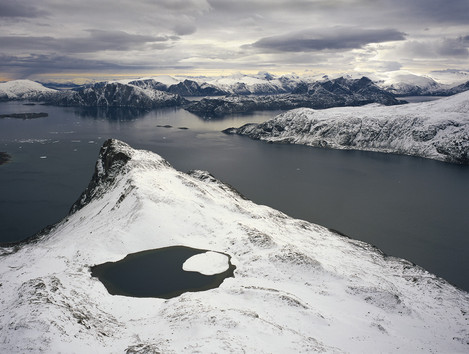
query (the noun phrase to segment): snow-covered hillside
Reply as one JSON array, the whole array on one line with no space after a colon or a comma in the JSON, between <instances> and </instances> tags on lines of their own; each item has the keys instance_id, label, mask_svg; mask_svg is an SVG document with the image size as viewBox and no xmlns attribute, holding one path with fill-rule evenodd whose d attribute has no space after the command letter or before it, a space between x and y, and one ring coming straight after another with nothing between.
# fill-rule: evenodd
<instances>
[{"instance_id":1,"label":"snow-covered hillside","mask_svg":"<svg viewBox=\"0 0 469 354\"><path fill-rule=\"evenodd\" d=\"M250 202L205 172L197 171L187 174L176 171L162 158L150 152L134 150L122 142L111 140L104 144L89 188L74 206L72 214L36 240L15 248L4 248L0 261L0 351L7 353L40 352L146 353L241 352L278 353L337 352L467 353L469 346L469 295L409 262L384 255L370 245L341 236L323 227L293 219L273 209ZM100 281L90 276L90 267L104 262L120 260L129 253L174 245L196 247L228 254L236 268L235 277L226 279L219 288L203 292L186 293L173 299L137 298L110 295Z\"/></svg>"},{"instance_id":2,"label":"snow-covered hillside","mask_svg":"<svg viewBox=\"0 0 469 354\"><path fill-rule=\"evenodd\" d=\"M446 84L436 81L432 77L426 76L421 76L410 73L402 73L393 75L384 80L377 81L377 84L385 90L398 96L448 96L460 93L469 90L469 79L464 82L457 81Z\"/></svg>"},{"instance_id":3,"label":"snow-covered hillside","mask_svg":"<svg viewBox=\"0 0 469 354\"><path fill-rule=\"evenodd\" d=\"M132 107L142 109L150 109L159 107L176 106L180 106L186 101L178 95L166 92L150 87L139 87L134 85L117 82L101 82L81 87L71 90L55 90L47 88L36 82L28 80L16 80L4 83L0 83L0 101L17 100L22 100L37 101L52 105L67 106L100 107Z\"/></svg>"},{"instance_id":4,"label":"snow-covered hillside","mask_svg":"<svg viewBox=\"0 0 469 354\"><path fill-rule=\"evenodd\" d=\"M300 109L289 111L261 124L248 124L238 128L226 129L227 133L246 135L252 138L274 142L299 144L340 149L349 149L396 153L418 156L451 162L469 164L469 91L454 96L430 102L385 107L376 105L371 105L362 107L334 108L324 110Z\"/></svg>"},{"instance_id":5,"label":"snow-covered hillside","mask_svg":"<svg viewBox=\"0 0 469 354\"><path fill-rule=\"evenodd\" d=\"M103 107L132 107L144 109L148 109L160 107L173 106L178 106L185 102L180 96L161 91L153 88L143 88L128 84L123 84L115 82L101 82L73 91L61 91L56 100L47 102L53 104L70 106Z\"/></svg>"},{"instance_id":6,"label":"snow-covered hillside","mask_svg":"<svg viewBox=\"0 0 469 354\"><path fill-rule=\"evenodd\" d=\"M440 84L431 78L429 77L420 76L408 73L410 74L407 74L396 75L384 81L381 85L383 88L392 93L401 96L409 96L432 95L449 87Z\"/></svg>"},{"instance_id":7,"label":"snow-covered hillside","mask_svg":"<svg viewBox=\"0 0 469 354\"><path fill-rule=\"evenodd\" d=\"M329 81L334 81L340 78L348 80L357 80L365 76L369 78L382 89L399 96L419 96L424 95L447 96L466 91L469 87L469 78L464 76L454 77L454 81L446 80L442 81L436 80L430 76L418 75L410 72L401 71L382 76L372 73L346 73L330 75L303 75L299 76L294 74L282 75L276 75L265 72L260 72L256 74L235 74L227 76L215 77L179 77L157 76L150 79L141 79L135 80L131 83L139 86L138 82L150 80L162 84L164 91L180 94L184 96L225 95L269 95L295 92L302 87L320 84ZM183 84L186 80L193 86L206 86L212 90L206 93L198 88L186 90L185 86L189 84ZM127 79L126 83L130 83Z\"/></svg>"},{"instance_id":8,"label":"snow-covered hillside","mask_svg":"<svg viewBox=\"0 0 469 354\"><path fill-rule=\"evenodd\" d=\"M330 80L326 79L320 82L306 83L299 83L291 94L287 94L265 95L261 96L233 96L221 98L205 98L199 101L193 102L185 107L187 110L200 116L207 118L215 117L235 113L244 113L265 110L285 110L303 107L319 109L344 106L358 106L373 103L379 103L387 105L402 104L393 95L381 89L377 86L369 79L365 77L358 79L350 79L341 77L336 79Z\"/></svg>"},{"instance_id":9,"label":"snow-covered hillside","mask_svg":"<svg viewBox=\"0 0 469 354\"><path fill-rule=\"evenodd\" d=\"M208 83L225 91L234 94L239 94L243 95L250 94L275 94L291 92L300 80L291 76L277 76L265 72L261 72L255 75L248 75L239 73L228 76L211 78L207 80Z\"/></svg>"},{"instance_id":10,"label":"snow-covered hillside","mask_svg":"<svg viewBox=\"0 0 469 354\"><path fill-rule=\"evenodd\" d=\"M58 91L51 89L47 88L40 84L36 82L29 80L14 80L9 82L0 83L0 101L5 100L25 100L36 97L41 96L46 96L54 93Z\"/></svg>"}]
</instances>

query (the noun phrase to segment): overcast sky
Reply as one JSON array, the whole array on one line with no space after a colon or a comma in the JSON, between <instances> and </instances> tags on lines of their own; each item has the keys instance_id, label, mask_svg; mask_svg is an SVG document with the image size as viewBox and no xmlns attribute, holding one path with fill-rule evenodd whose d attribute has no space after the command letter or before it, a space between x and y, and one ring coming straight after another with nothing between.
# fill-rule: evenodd
<instances>
[{"instance_id":1,"label":"overcast sky","mask_svg":"<svg viewBox=\"0 0 469 354\"><path fill-rule=\"evenodd\" d=\"M0 0L0 80L27 78L43 81L93 79L130 76L134 77L164 74L209 75L264 71L279 73L294 72L298 73L377 72L408 70L417 73L427 73L434 70L469 70L469 0L178 0Z\"/></svg>"}]
</instances>

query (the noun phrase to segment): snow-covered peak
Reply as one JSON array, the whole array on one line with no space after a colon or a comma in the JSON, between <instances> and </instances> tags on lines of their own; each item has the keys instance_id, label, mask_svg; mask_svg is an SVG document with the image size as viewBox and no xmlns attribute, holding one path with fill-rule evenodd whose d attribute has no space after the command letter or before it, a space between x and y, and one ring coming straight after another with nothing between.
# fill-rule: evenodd
<instances>
[{"instance_id":1,"label":"snow-covered peak","mask_svg":"<svg viewBox=\"0 0 469 354\"><path fill-rule=\"evenodd\" d=\"M386 256L370 245L341 236L323 227L291 218L280 212L244 199L231 188L201 170L188 174L176 171L161 157L150 152L134 150L122 141L110 140L103 145L93 179L71 214L45 235L21 247L4 249L0 262L1 295L0 312L0 352L36 352L162 352L166 353L205 352L293 353L304 352L407 352L467 352L469 337L468 317L469 295L407 261ZM196 247L231 256L236 269L233 278L226 278L219 288L201 292L189 292L169 300L150 298L145 299L110 295L102 283L90 274L90 266L124 258L127 254L174 245ZM192 269L206 268L207 259L194 261ZM217 256L216 263L226 263L226 257Z\"/></svg>"},{"instance_id":2,"label":"snow-covered peak","mask_svg":"<svg viewBox=\"0 0 469 354\"><path fill-rule=\"evenodd\" d=\"M430 77L417 75L410 73L405 73L403 74L396 74L389 77L384 81L384 85L392 85L396 86L409 85L420 86L418 87L424 88L435 87L440 84Z\"/></svg>"},{"instance_id":3,"label":"snow-covered peak","mask_svg":"<svg viewBox=\"0 0 469 354\"><path fill-rule=\"evenodd\" d=\"M112 83L129 84L133 82L144 81L153 81L161 83L167 86L170 86L178 83L184 80L185 79L178 78L168 75L159 75L157 76L153 76L136 78L124 79L109 81L109 83Z\"/></svg>"},{"instance_id":4,"label":"snow-covered peak","mask_svg":"<svg viewBox=\"0 0 469 354\"><path fill-rule=\"evenodd\" d=\"M464 83L469 81L469 70L444 70L442 71L434 71L430 73L430 76L439 82L443 84L451 85L452 86Z\"/></svg>"},{"instance_id":5,"label":"snow-covered peak","mask_svg":"<svg viewBox=\"0 0 469 354\"><path fill-rule=\"evenodd\" d=\"M57 91L52 89L47 88L40 84L36 82L29 80L14 80L9 82L0 83L0 97L4 97L10 99L21 99L34 94L47 93L53 93Z\"/></svg>"}]
</instances>

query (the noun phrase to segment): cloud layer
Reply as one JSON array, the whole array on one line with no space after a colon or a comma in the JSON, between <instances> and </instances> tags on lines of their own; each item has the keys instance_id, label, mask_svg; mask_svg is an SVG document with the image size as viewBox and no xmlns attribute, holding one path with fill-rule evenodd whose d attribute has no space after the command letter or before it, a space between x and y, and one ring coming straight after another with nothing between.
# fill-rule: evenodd
<instances>
[{"instance_id":1,"label":"cloud layer","mask_svg":"<svg viewBox=\"0 0 469 354\"><path fill-rule=\"evenodd\" d=\"M467 18L469 11L469 1L465 0L374 0L248 0L229 1L221 0L134 0L130 1L90 0L59 2L55 0L3 0L0 4L0 43L2 59L0 63L0 79L29 78L41 78L50 73L98 75L181 73L207 73L256 70L291 71L301 72L307 70L319 72L360 70L365 71L408 70L419 71L468 69L469 25Z\"/></svg>"},{"instance_id":2,"label":"cloud layer","mask_svg":"<svg viewBox=\"0 0 469 354\"><path fill-rule=\"evenodd\" d=\"M392 41L399 41L405 39L404 34L395 30L383 29L373 30L354 27L349 28L345 27L336 27L325 30L323 29L317 30L311 29L288 34L262 38L252 44L252 47L269 50L284 52L303 52L327 50L343 50L358 49L370 43L378 43Z\"/></svg>"}]
</instances>

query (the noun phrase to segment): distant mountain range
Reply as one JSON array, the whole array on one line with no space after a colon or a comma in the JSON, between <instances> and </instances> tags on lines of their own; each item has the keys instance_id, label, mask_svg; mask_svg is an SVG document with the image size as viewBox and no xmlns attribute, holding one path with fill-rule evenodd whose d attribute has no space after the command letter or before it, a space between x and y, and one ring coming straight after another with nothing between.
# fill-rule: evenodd
<instances>
[{"instance_id":1,"label":"distant mountain range","mask_svg":"<svg viewBox=\"0 0 469 354\"><path fill-rule=\"evenodd\" d=\"M260 110L285 110L303 107L321 109L333 107L350 106L359 106L371 103L378 103L386 105L392 105L405 103L397 100L394 95L381 89L373 83L370 79L363 77L360 79L347 79L342 77L337 79L318 82L307 83L303 82L299 83L291 93L286 94L270 95L230 96L222 98L206 98L188 105L186 109L191 112L204 117L216 117L231 113L245 113Z\"/></svg>"},{"instance_id":2,"label":"distant mountain range","mask_svg":"<svg viewBox=\"0 0 469 354\"><path fill-rule=\"evenodd\" d=\"M406 96L448 96L463 92L464 91L469 90L469 81L457 84L443 84L436 81L432 77L427 77L408 74L406 75L397 75L392 80L377 82L377 84L385 90L399 97Z\"/></svg>"},{"instance_id":3,"label":"distant mountain range","mask_svg":"<svg viewBox=\"0 0 469 354\"><path fill-rule=\"evenodd\" d=\"M283 110L303 107L316 109L343 106L357 106L373 103L392 105L403 103L395 97L430 95L435 96L447 96L469 90L469 81L452 85L439 83L431 78L409 74L396 76L391 80L372 80L366 77L357 78L346 76L336 78L290 75L276 76L265 72L254 75L237 74L225 77L198 77L194 78L163 76L133 80L127 80L104 82L81 86L73 86L48 83L47 87L39 83L28 80L18 80L0 83L0 101L21 100L40 102L45 104L65 106L102 107L128 107L146 109L175 106L182 106L191 112L204 117L217 117L232 113L245 113L257 110ZM188 101L185 97L197 96L206 98L198 101Z\"/></svg>"}]
</instances>

